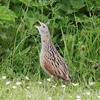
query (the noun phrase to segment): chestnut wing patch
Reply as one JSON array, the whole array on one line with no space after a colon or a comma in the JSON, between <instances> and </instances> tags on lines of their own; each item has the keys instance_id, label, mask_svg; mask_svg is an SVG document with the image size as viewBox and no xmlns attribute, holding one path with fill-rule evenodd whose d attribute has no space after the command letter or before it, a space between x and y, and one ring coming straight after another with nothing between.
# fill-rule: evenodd
<instances>
[{"instance_id":1,"label":"chestnut wing patch","mask_svg":"<svg viewBox=\"0 0 100 100\"><path fill-rule=\"evenodd\" d=\"M48 73L52 75L62 79L65 80L67 79L65 74L62 69L60 69L58 65L58 67L54 67L54 69L49 63L45 62L44 61L44 66Z\"/></svg>"},{"instance_id":2,"label":"chestnut wing patch","mask_svg":"<svg viewBox=\"0 0 100 100\"><path fill-rule=\"evenodd\" d=\"M47 73L51 73L50 74L55 76L55 75L54 71L52 67L49 63L45 62L44 63L44 68L49 72Z\"/></svg>"}]
</instances>

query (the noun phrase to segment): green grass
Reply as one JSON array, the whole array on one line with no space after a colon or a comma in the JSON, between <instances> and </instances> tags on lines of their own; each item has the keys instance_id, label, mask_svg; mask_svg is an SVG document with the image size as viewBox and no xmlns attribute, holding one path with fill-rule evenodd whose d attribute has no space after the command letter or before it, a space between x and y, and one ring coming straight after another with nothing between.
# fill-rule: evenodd
<instances>
[{"instance_id":1,"label":"green grass","mask_svg":"<svg viewBox=\"0 0 100 100\"><path fill-rule=\"evenodd\" d=\"M96 83L92 85L89 85L89 84L86 86L82 84L76 85L78 86L73 86L71 83L67 85L64 85L61 81L60 83L56 80L55 82L53 78L45 79L44 80L32 81L29 79L28 81L24 76L23 79L19 80L21 79L16 79L12 80L8 79L0 79L0 100L37 100L35 99L42 100L89 100L87 99L92 100L99 100L100 98L100 87L96 89L93 89L93 88L96 84ZM18 82L22 83L18 85L15 84ZM9 80L10 82L10 84L6 84ZM12 87L17 87L15 88ZM100 86L100 83L99 84Z\"/></svg>"},{"instance_id":2,"label":"green grass","mask_svg":"<svg viewBox=\"0 0 100 100\"><path fill-rule=\"evenodd\" d=\"M0 3L0 100L12 100L14 99L19 100L23 100L27 99L32 100L48 100L49 96L54 100L76 100L76 95L80 96L82 100L98 100L98 96L100 96L100 0L76 0L78 1L72 0L1 0ZM37 20L47 23L49 28L53 43L59 52L65 60L69 68L72 79L72 83L79 83L79 86L74 86L71 84L66 85L66 88L62 88L63 83L58 80L53 79L49 83L47 80L49 76L41 69L40 64L39 57L41 45L40 40L40 34L33 25L38 25ZM19 81L23 83L15 88L17 89L13 89L12 86L16 86L16 82ZM3 80L2 76L6 75L7 79ZM31 79L25 80L24 76L27 76ZM96 82L93 86L88 84L92 82ZM8 85L6 85L7 80L12 82ZM90 91L90 95L85 94L88 91ZM39 84L40 81L42 81L42 84ZM55 89L51 86L56 86ZM28 85L31 88L27 89ZM29 95L29 97L26 96Z\"/></svg>"}]
</instances>

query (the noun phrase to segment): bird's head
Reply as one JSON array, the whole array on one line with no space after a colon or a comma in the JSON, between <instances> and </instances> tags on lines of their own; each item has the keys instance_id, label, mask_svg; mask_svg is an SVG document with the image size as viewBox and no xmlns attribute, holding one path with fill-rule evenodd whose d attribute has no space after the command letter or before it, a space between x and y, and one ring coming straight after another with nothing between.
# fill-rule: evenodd
<instances>
[{"instance_id":1,"label":"bird's head","mask_svg":"<svg viewBox=\"0 0 100 100\"><path fill-rule=\"evenodd\" d=\"M40 25L41 26L35 26L38 30L41 36L41 41L43 44L50 43L51 40L49 30L47 25L39 21L38 21Z\"/></svg>"},{"instance_id":2,"label":"bird's head","mask_svg":"<svg viewBox=\"0 0 100 100\"><path fill-rule=\"evenodd\" d=\"M38 21L40 25L41 26L35 26L38 30L41 36L43 36L45 34L49 34L48 26L45 24L39 21Z\"/></svg>"}]
</instances>

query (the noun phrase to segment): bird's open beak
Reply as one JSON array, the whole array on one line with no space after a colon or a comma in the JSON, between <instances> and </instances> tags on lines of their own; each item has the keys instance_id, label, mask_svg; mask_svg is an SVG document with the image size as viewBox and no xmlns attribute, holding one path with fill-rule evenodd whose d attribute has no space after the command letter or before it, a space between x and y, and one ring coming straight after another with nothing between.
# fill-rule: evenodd
<instances>
[{"instance_id":1,"label":"bird's open beak","mask_svg":"<svg viewBox=\"0 0 100 100\"><path fill-rule=\"evenodd\" d=\"M33 26L38 29L39 29L39 26L35 26L37 25Z\"/></svg>"},{"instance_id":2,"label":"bird's open beak","mask_svg":"<svg viewBox=\"0 0 100 100\"><path fill-rule=\"evenodd\" d=\"M38 20L38 21L41 26L36 26L35 24L35 26L39 31L39 28L44 24Z\"/></svg>"},{"instance_id":3,"label":"bird's open beak","mask_svg":"<svg viewBox=\"0 0 100 100\"><path fill-rule=\"evenodd\" d=\"M43 23L38 20L39 23L42 27Z\"/></svg>"}]
</instances>

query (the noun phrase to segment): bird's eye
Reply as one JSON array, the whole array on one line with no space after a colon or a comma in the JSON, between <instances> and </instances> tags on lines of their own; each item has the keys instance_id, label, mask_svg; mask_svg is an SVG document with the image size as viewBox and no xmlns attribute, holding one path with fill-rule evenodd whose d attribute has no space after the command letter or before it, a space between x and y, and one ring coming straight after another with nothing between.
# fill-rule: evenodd
<instances>
[{"instance_id":1,"label":"bird's eye","mask_svg":"<svg viewBox=\"0 0 100 100\"><path fill-rule=\"evenodd\" d=\"M44 24L43 27L44 28L45 28Z\"/></svg>"}]
</instances>

